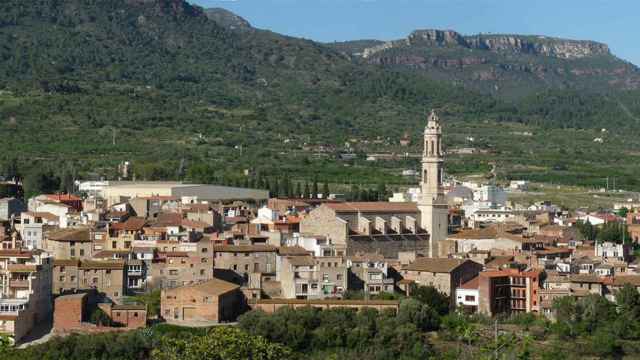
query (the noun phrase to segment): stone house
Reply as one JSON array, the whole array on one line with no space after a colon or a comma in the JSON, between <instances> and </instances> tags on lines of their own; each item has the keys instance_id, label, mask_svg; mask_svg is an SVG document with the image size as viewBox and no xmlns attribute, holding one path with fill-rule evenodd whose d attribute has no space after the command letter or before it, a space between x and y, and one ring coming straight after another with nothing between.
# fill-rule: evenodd
<instances>
[{"instance_id":1,"label":"stone house","mask_svg":"<svg viewBox=\"0 0 640 360\"><path fill-rule=\"evenodd\" d=\"M161 293L161 314L164 319L169 322L193 321L214 322L218 322L233 321L242 309L242 295L238 285L215 278L198 284L184 286L168 289L163 289Z\"/></svg>"},{"instance_id":2,"label":"stone house","mask_svg":"<svg viewBox=\"0 0 640 360\"><path fill-rule=\"evenodd\" d=\"M92 258L94 245L93 241L94 239L91 229L87 228L75 228L73 229L64 229L52 231L45 235L44 244L45 250L51 254L56 260L69 259L76 259L83 260Z\"/></svg>"},{"instance_id":3,"label":"stone house","mask_svg":"<svg viewBox=\"0 0 640 360\"><path fill-rule=\"evenodd\" d=\"M103 294L107 299L116 300L126 295L126 262L121 260L110 261L76 260L71 260L54 260L53 275L53 294L58 295L68 293L73 293L78 291L95 290Z\"/></svg>"},{"instance_id":4,"label":"stone house","mask_svg":"<svg viewBox=\"0 0 640 360\"><path fill-rule=\"evenodd\" d=\"M470 260L447 258L426 258L417 258L414 262L402 269L402 275L405 280L411 280L416 284L422 286L433 286L441 292L450 297L452 307L456 306L455 291L456 288L477 276L483 268L482 265Z\"/></svg>"},{"instance_id":5,"label":"stone house","mask_svg":"<svg viewBox=\"0 0 640 360\"><path fill-rule=\"evenodd\" d=\"M279 249L274 246L259 244L251 245L218 245L214 246L215 261L214 265L217 276L239 284L243 284L247 282L250 274L255 273L270 274L275 275L276 269L276 253Z\"/></svg>"}]
</instances>

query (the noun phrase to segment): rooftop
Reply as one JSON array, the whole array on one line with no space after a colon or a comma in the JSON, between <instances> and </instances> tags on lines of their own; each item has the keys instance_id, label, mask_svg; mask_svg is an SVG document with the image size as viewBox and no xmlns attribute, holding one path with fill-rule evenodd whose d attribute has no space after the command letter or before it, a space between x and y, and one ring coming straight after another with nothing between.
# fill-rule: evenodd
<instances>
[{"instance_id":1,"label":"rooftop","mask_svg":"<svg viewBox=\"0 0 640 360\"><path fill-rule=\"evenodd\" d=\"M375 213L379 212L402 213L417 213L418 211L417 204L408 202L404 203L400 202L346 202L342 203L327 203L323 205L336 212L341 213Z\"/></svg>"},{"instance_id":2,"label":"rooftop","mask_svg":"<svg viewBox=\"0 0 640 360\"><path fill-rule=\"evenodd\" d=\"M422 258L418 258L412 263L406 267L406 270L411 271L417 271L439 273L450 273L462 264L467 260L444 258L428 258L424 257Z\"/></svg>"}]
</instances>

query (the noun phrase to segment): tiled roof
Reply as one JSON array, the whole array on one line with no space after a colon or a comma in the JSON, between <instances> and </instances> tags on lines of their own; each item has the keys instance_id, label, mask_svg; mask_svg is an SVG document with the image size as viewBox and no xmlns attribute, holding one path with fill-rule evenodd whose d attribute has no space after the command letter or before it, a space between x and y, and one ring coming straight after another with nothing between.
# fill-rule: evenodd
<instances>
[{"instance_id":1,"label":"tiled roof","mask_svg":"<svg viewBox=\"0 0 640 360\"><path fill-rule=\"evenodd\" d=\"M177 213L160 213L157 218L156 225L159 226L179 226L181 225L183 220L182 215L183 214Z\"/></svg>"},{"instance_id":2,"label":"tiled roof","mask_svg":"<svg viewBox=\"0 0 640 360\"><path fill-rule=\"evenodd\" d=\"M168 258L169 257L189 257L189 256L188 252L180 251L173 251L169 252L160 253L162 254Z\"/></svg>"},{"instance_id":3,"label":"tiled roof","mask_svg":"<svg viewBox=\"0 0 640 360\"><path fill-rule=\"evenodd\" d=\"M166 290L167 292L172 293L178 291L182 289L192 289L207 295L213 295L215 296L220 295L236 290L240 288L240 286L220 279L215 278L204 282L193 285L188 285L171 289Z\"/></svg>"},{"instance_id":4,"label":"tiled roof","mask_svg":"<svg viewBox=\"0 0 640 360\"><path fill-rule=\"evenodd\" d=\"M73 259L56 259L53 261L53 265L56 266L79 266L80 262L79 260Z\"/></svg>"},{"instance_id":5,"label":"tiled roof","mask_svg":"<svg viewBox=\"0 0 640 360\"><path fill-rule=\"evenodd\" d=\"M119 305L117 304L112 306L112 310L124 310L122 311L131 310L137 310L139 311L146 310L146 306L142 304L123 304Z\"/></svg>"},{"instance_id":6,"label":"tiled roof","mask_svg":"<svg viewBox=\"0 0 640 360\"><path fill-rule=\"evenodd\" d=\"M209 228L212 226L202 221L195 221L187 219L182 219L181 224L183 227L187 228L204 229Z\"/></svg>"},{"instance_id":7,"label":"tiled roof","mask_svg":"<svg viewBox=\"0 0 640 360\"><path fill-rule=\"evenodd\" d=\"M69 242L88 242L92 241L91 237L91 233L90 229L86 228L73 228L69 229L63 229L48 233L48 241Z\"/></svg>"},{"instance_id":8,"label":"tiled roof","mask_svg":"<svg viewBox=\"0 0 640 360\"><path fill-rule=\"evenodd\" d=\"M442 258L419 258L405 268L406 270L411 271L432 272L437 273L450 273L467 260L456 259Z\"/></svg>"},{"instance_id":9,"label":"tiled roof","mask_svg":"<svg viewBox=\"0 0 640 360\"><path fill-rule=\"evenodd\" d=\"M98 261L86 260L81 262L80 268L85 269L99 269L116 270L120 269L121 270L125 268L125 261Z\"/></svg>"},{"instance_id":10,"label":"tiled roof","mask_svg":"<svg viewBox=\"0 0 640 360\"><path fill-rule=\"evenodd\" d=\"M625 284L629 284L635 286L640 286L640 275L620 275L613 277L612 285L617 286L624 286Z\"/></svg>"},{"instance_id":11,"label":"tiled roof","mask_svg":"<svg viewBox=\"0 0 640 360\"><path fill-rule=\"evenodd\" d=\"M282 256L303 255L307 255L311 253L311 252L300 246L296 245L297 246L281 246L278 250L279 254Z\"/></svg>"},{"instance_id":12,"label":"tiled roof","mask_svg":"<svg viewBox=\"0 0 640 360\"><path fill-rule=\"evenodd\" d=\"M387 202L344 202L342 203L327 203L323 205L338 213L359 213L357 212L365 213L369 212L406 213L418 213L417 203Z\"/></svg>"},{"instance_id":13,"label":"tiled roof","mask_svg":"<svg viewBox=\"0 0 640 360\"><path fill-rule=\"evenodd\" d=\"M467 289L469 290L478 289L479 285L479 276L477 276L472 279L468 281L460 286L458 287L461 289Z\"/></svg>"},{"instance_id":14,"label":"tiled roof","mask_svg":"<svg viewBox=\"0 0 640 360\"><path fill-rule=\"evenodd\" d=\"M50 200L57 201L79 201L83 200L81 198L74 195L68 194L49 194L45 196Z\"/></svg>"},{"instance_id":15,"label":"tiled roof","mask_svg":"<svg viewBox=\"0 0 640 360\"><path fill-rule=\"evenodd\" d=\"M0 258L3 257L9 257L26 258L30 258L32 257L34 253L32 251L28 251L20 249L0 249Z\"/></svg>"},{"instance_id":16,"label":"tiled roof","mask_svg":"<svg viewBox=\"0 0 640 360\"><path fill-rule=\"evenodd\" d=\"M270 245L214 245L214 252L275 252L279 249Z\"/></svg>"},{"instance_id":17,"label":"tiled roof","mask_svg":"<svg viewBox=\"0 0 640 360\"><path fill-rule=\"evenodd\" d=\"M285 258L287 259L287 260L291 265L296 266L315 266L315 262L312 256L290 256Z\"/></svg>"},{"instance_id":18,"label":"tiled roof","mask_svg":"<svg viewBox=\"0 0 640 360\"><path fill-rule=\"evenodd\" d=\"M28 212L24 212L23 211L22 216L28 215L27 216L35 218L40 218L45 219L49 221L59 221L59 217L49 212L38 212L26 211Z\"/></svg>"},{"instance_id":19,"label":"tiled roof","mask_svg":"<svg viewBox=\"0 0 640 360\"><path fill-rule=\"evenodd\" d=\"M504 265L512 263L515 260L513 256L494 256L493 258L484 265L488 268L499 268Z\"/></svg>"}]
</instances>

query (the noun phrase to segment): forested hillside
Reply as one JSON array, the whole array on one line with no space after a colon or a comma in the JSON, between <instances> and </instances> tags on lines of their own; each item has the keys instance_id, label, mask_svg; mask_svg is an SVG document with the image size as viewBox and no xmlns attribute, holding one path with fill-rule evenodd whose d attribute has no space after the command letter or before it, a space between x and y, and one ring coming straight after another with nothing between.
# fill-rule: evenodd
<instances>
[{"instance_id":1,"label":"forested hillside","mask_svg":"<svg viewBox=\"0 0 640 360\"><path fill-rule=\"evenodd\" d=\"M233 14L207 11L180 0L8 0L0 3L0 131L6 140L2 144L4 162L18 156L26 170L51 166L54 173L66 168L78 176L94 175L113 176L117 162L132 160L138 179L180 178L195 181L238 182L244 169L253 169L266 175L287 173L302 181L318 177L333 183L407 182L395 175L397 166L416 166L412 163L373 166L358 161L343 164L335 160L339 152L356 152L359 160L370 151L398 151L394 144L407 132L416 140L423 126L425 111L436 107L448 125L447 146L462 146L465 139L453 135L471 130L473 124L502 124L543 130L556 129L566 138L579 127L590 131L604 127L630 138L637 132L640 109L637 91L613 92L609 85L600 93L551 89L526 96L514 104L433 78L429 72L363 63L352 58L341 48L255 29ZM481 160L452 159L449 169L454 173L486 169L489 162L497 160L491 154ZM481 145L500 148L502 153L518 149L489 133ZM635 141L625 141L624 146L606 145L606 152L634 151ZM504 164L520 164L531 160L509 155ZM494 135L506 135L497 126ZM401 151L419 151L415 146ZM317 146L330 150L318 153ZM362 42L363 49L372 43Z\"/></svg>"}]
</instances>

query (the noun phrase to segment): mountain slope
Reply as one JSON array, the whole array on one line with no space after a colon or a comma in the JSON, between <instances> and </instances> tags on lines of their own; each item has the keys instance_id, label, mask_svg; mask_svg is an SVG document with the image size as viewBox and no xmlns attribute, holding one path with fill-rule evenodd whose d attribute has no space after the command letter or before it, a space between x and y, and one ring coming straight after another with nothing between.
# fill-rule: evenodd
<instances>
[{"instance_id":1,"label":"mountain slope","mask_svg":"<svg viewBox=\"0 0 640 360\"><path fill-rule=\"evenodd\" d=\"M590 41L567 40L540 36L506 35L485 35L463 36L452 30L416 30L405 39L394 41L377 43L363 48L361 41L334 44L329 45L352 56L361 63L373 64L389 68L406 68L426 73L432 78L464 86L468 88L510 99L516 99L537 92L552 89L571 89L589 92L603 92L640 89L640 69L613 56L606 45Z\"/></svg>"}]
</instances>

